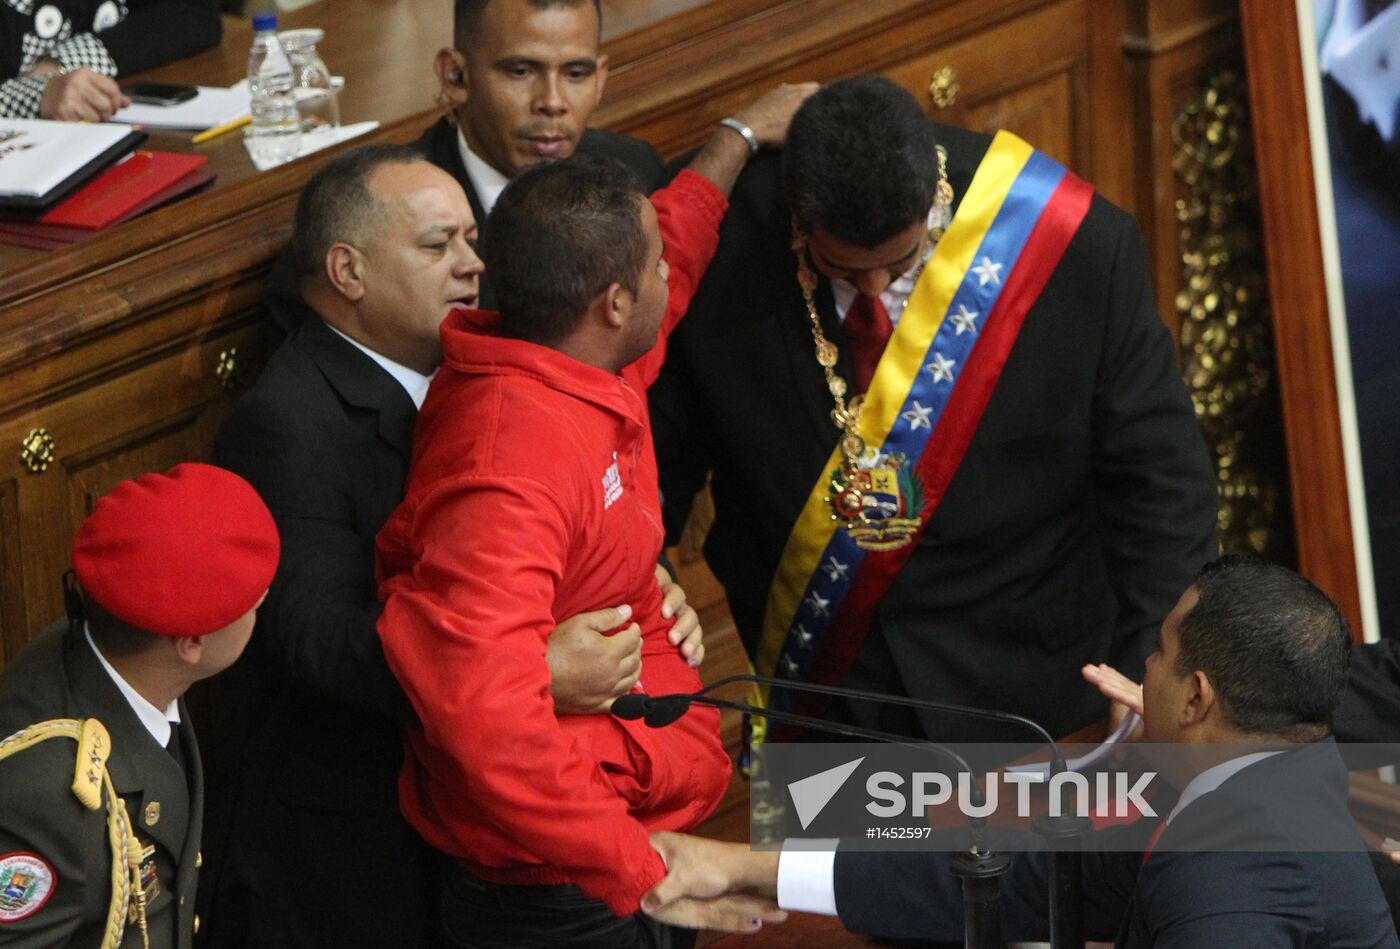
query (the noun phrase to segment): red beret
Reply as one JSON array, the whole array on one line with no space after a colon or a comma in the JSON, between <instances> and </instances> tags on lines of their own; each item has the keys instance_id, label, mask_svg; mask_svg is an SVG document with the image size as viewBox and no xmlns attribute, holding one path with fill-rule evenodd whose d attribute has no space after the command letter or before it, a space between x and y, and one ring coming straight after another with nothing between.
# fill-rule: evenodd
<instances>
[{"instance_id":1,"label":"red beret","mask_svg":"<svg viewBox=\"0 0 1400 949\"><path fill-rule=\"evenodd\" d=\"M97 503L73 540L71 559L82 592L118 619L144 631L176 637L200 636L222 629L252 609L269 586L278 563L280 542L271 514L255 490L239 476L210 464L180 464L164 474L149 474L119 484Z\"/></svg>"}]
</instances>

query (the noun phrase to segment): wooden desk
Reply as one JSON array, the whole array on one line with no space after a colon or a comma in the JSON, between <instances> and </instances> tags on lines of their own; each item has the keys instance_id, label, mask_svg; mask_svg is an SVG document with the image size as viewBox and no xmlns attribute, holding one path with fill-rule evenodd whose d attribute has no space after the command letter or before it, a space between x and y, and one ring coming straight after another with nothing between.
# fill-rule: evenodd
<instances>
[{"instance_id":1,"label":"wooden desk","mask_svg":"<svg viewBox=\"0 0 1400 949\"><path fill-rule=\"evenodd\" d=\"M344 124L378 118L385 125L432 111L436 83L431 71L431 53L451 35L451 4L406 0L335 0L334 4L314 4L280 17L280 24L286 29L315 26L325 29L328 36L318 48L332 73L347 76L347 85L339 97ZM245 76L252 29L248 21L224 16L224 39L218 48L120 80L229 86ZM224 192L259 175L242 145L242 129L198 145L191 144L189 134L152 132L145 147L209 156L209 168L219 176L210 193ZM23 263L66 254L0 245L0 273L6 273ZM142 218L115 230L147 232L150 219ZM402 42L374 42L376 37L402 38ZM108 234L84 243L81 253L97 240L106 241ZM183 218L190 201L179 205Z\"/></svg>"}]
</instances>

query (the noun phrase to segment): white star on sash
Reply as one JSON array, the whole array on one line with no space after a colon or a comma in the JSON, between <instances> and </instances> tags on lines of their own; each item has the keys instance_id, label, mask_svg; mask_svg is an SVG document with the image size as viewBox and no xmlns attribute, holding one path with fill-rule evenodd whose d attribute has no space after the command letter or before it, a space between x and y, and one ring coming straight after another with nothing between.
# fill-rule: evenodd
<instances>
[{"instance_id":1,"label":"white star on sash","mask_svg":"<svg viewBox=\"0 0 1400 949\"><path fill-rule=\"evenodd\" d=\"M834 582L848 578L849 565L840 562L834 556L830 556L827 562L823 569L828 573L830 580Z\"/></svg>"},{"instance_id":2,"label":"white star on sash","mask_svg":"<svg viewBox=\"0 0 1400 949\"><path fill-rule=\"evenodd\" d=\"M935 353L933 362L924 367L932 374L935 382L953 382L953 371L957 362L949 360L940 353Z\"/></svg>"},{"instance_id":3,"label":"white star on sash","mask_svg":"<svg viewBox=\"0 0 1400 949\"><path fill-rule=\"evenodd\" d=\"M785 656L783 661L785 669L790 677L796 677L800 670L798 663L790 656Z\"/></svg>"},{"instance_id":4,"label":"white star on sash","mask_svg":"<svg viewBox=\"0 0 1400 949\"><path fill-rule=\"evenodd\" d=\"M999 272L1005 264L992 262L989 257L984 256L981 263L971 270L979 279L979 287L986 286L989 282L998 285L1002 284Z\"/></svg>"},{"instance_id":5,"label":"white star on sash","mask_svg":"<svg viewBox=\"0 0 1400 949\"><path fill-rule=\"evenodd\" d=\"M797 624L794 628L794 633L798 640L801 647L805 648L810 647L814 635L801 624Z\"/></svg>"},{"instance_id":6,"label":"white star on sash","mask_svg":"<svg viewBox=\"0 0 1400 949\"><path fill-rule=\"evenodd\" d=\"M927 408L914 400L912 409L902 414L901 418L909 422L912 431L916 431L921 427L931 429L931 423L929 419L932 410L931 406Z\"/></svg>"},{"instance_id":7,"label":"white star on sash","mask_svg":"<svg viewBox=\"0 0 1400 949\"><path fill-rule=\"evenodd\" d=\"M804 604L810 607L815 615L828 615L829 599L822 598L815 590L805 599Z\"/></svg>"},{"instance_id":8,"label":"white star on sash","mask_svg":"<svg viewBox=\"0 0 1400 949\"><path fill-rule=\"evenodd\" d=\"M956 329L956 335L961 335L966 332L971 332L975 333L977 328L975 322L981 314L976 311L969 311L966 306L960 304L958 313L953 315L952 322Z\"/></svg>"}]
</instances>

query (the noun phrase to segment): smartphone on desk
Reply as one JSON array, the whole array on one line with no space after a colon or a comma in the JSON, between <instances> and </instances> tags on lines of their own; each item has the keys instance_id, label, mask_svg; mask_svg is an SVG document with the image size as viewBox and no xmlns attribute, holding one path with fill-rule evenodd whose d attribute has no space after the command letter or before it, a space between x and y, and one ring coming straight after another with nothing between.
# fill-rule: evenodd
<instances>
[{"instance_id":1,"label":"smartphone on desk","mask_svg":"<svg viewBox=\"0 0 1400 949\"><path fill-rule=\"evenodd\" d=\"M129 97L133 103L139 103L157 106L172 106L193 99L198 93L197 88L192 86L158 83L136 83L122 87L123 93Z\"/></svg>"}]
</instances>

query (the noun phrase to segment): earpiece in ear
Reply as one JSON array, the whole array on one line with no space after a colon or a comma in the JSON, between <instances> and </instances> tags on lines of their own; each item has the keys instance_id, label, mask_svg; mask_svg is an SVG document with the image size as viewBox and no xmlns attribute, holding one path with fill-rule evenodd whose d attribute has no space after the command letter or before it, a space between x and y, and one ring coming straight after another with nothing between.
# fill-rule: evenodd
<instances>
[{"instance_id":1,"label":"earpiece in ear","mask_svg":"<svg viewBox=\"0 0 1400 949\"><path fill-rule=\"evenodd\" d=\"M450 72L448 77L450 82L457 85L462 85L464 81L464 77L463 72L459 69L455 69Z\"/></svg>"}]
</instances>

